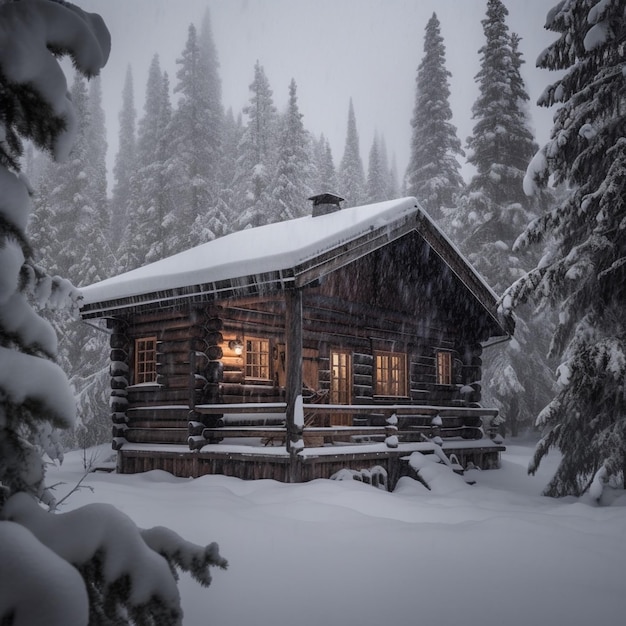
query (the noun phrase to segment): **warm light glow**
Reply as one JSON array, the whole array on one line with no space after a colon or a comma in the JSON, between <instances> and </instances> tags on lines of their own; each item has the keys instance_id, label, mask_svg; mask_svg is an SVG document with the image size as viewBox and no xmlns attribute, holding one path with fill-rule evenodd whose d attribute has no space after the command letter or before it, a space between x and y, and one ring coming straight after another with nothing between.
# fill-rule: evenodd
<instances>
[{"instance_id":1,"label":"warm light glow","mask_svg":"<svg viewBox=\"0 0 626 626\"><path fill-rule=\"evenodd\" d=\"M242 341L238 338L234 340L229 341L229 347L235 354L239 356L243 353L244 345Z\"/></svg>"}]
</instances>

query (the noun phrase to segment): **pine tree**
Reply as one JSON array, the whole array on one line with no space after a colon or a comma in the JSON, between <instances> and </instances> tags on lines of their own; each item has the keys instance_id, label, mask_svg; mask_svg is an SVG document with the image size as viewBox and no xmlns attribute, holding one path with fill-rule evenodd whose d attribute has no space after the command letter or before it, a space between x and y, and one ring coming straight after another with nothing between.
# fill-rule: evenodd
<instances>
[{"instance_id":1,"label":"pine tree","mask_svg":"<svg viewBox=\"0 0 626 626\"><path fill-rule=\"evenodd\" d=\"M579 495L590 489L597 498L608 479L624 481L626 465L626 402L623 390L626 373L626 326L624 316L626 301L626 239L623 234L626 222L626 118L623 108L625 63L622 44L626 35L623 1L598 3L590 0L574 0L556 5L548 14L546 28L560 37L539 56L538 65L544 69L564 71L563 76L545 90L538 103L543 106L557 105L550 141L538 151L528 169L525 185L527 193L540 192L551 176L555 184L568 184L568 194L551 210L531 223L516 245L521 248L543 242L546 251L539 265L510 287L504 299L505 306L516 306L530 299L559 308L559 322L551 343L551 352L561 358L558 393L539 416L538 423L544 431L529 470L533 474L548 451L554 447L562 452L562 460L545 493L552 496Z\"/></svg>"},{"instance_id":2,"label":"pine tree","mask_svg":"<svg viewBox=\"0 0 626 626\"><path fill-rule=\"evenodd\" d=\"M270 185L276 159L276 133L278 118L270 86L263 68L257 60L254 70L254 79L250 86L251 95L249 104L243 109L248 118L243 136L239 148L240 155L237 162L235 178L235 194L236 206L240 207L240 214L235 217L235 230L269 223L271 218L267 211L271 202Z\"/></svg>"},{"instance_id":3,"label":"pine tree","mask_svg":"<svg viewBox=\"0 0 626 626\"><path fill-rule=\"evenodd\" d=\"M423 206L435 217L441 216L441 207L452 207L456 195L463 189L464 185L457 156L464 155L456 129L451 122L452 114L449 102L450 93L449 82L451 75L445 65L445 48L444 41L440 33L440 24L434 12L426 27L424 42L424 56L418 68L415 104L412 121L411 155L405 178L407 194L417 197Z\"/></svg>"},{"instance_id":4,"label":"pine tree","mask_svg":"<svg viewBox=\"0 0 626 626\"><path fill-rule=\"evenodd\" d=\"M113 169L114 184L112 193L111 226L111 241L116 251L119 246L124 232L129 220L129 216L132 210L131 180L136 167L136 111L134 103L134 94L133 77L131 67L128 65L122 95L122 107L119 113L119 145Z\"/></svg>"},{"instance_id":5,"label":"pine tree","mask_svg":"<svg viewBox=\"0 0 626 626\"><path fill-rule=\"evenodd\" d=\"M31 228L31 235L36 246L47 253L47 269L55 274L66 276L80 287L106 278L110 260L108 236L109 218L106 188L106 143L104 139L105 131L98 84L95 91L94 101L90 100L87 86L84 77L77 72L70 91L76 118L76 138L68 159L60 164L49 160L41 182L48 190L48 196L38 193L35 198L35 213L39 212L40 203L45 204L44 211L49 211L53 217L52 231L41 221L41 229Z\"/></svg>"},{"instance_id":6,"label":"pine tree","mask_svg":"<svg viewBox=\"0 0 626 626\"><path fill-rule=\"evenodd\" d=\"M389 169L388 192L388 197L393 199L394 198L398 198L402 192L400 188L399 180L397 163L396 158L394 153L391 159L391 163Z\"/></svg>"},{"instance_id":7,"label":"pine tree","mask_svg":"<svg viewBox=\"0 0 626 626\"><path fill-rule=\"evenodd\" d=\"M100 410L110 391L107 357L108 340L104 333L95 334L78 319L64 323L66 328L60 348L68 357L67 363L61 364L68 375L77 399L77 426L72 437L65 439L73 446L87 447L107 441L110 437L110 424L105 411ZM88 123L85 129L86 151L85 174L87 178L86 195L89 199L90 213L87 218L90 233L87 238L93 245L85 250L84 263L86 268L89 263L94 270L93 281L109 276L115 268L115 254L112 248L110 207L107 193L106 152L107 148L105 116L102 106L101 82L98 76L89 82L87 110ZM73 282L75 277L67 275Z\"/></svg>"},{"instance_id":8,"label":"pine tree","mask_svg":"<svg viewBox=\"0 0 626 626\"><path fill-rule=\"evenodd\" d=\"M390 165L385 137L381 135L379 138L379 148L381 167L384 177L383 190L384 188L383 197L385 200L397 198L399 195L398 179L396 162L394 156Z\"/></svg>"},{"instance_id":9,"label":"pine tree","mask_svg":"<svg viewBox=\"0 0 626 626\"><path fill-rule=\"evenodd\" d=\"M37 499L53 507L55 502L44 481L44 453L55 459L60 456L52 428L69 428L74 420L75 402L66 377L55 361L57 342L52 326L36 313L34 305L76 305L79 294L65 278L52 278L35 264L33 250L25 231L31 206L27 182L19 175L24 138L60 159L66 159L74 136L80 137L82 121L72 109L86 93L81 80L75 80L70 100L57 56L61 50L70 55L78 72L89 77L98 72L108 58L110 37L101 19L70 4L44 1L0 3L0 120L5 140L0 143L0 179L3 192L0 201L0 426L0 547L4 570L13 573L0 587L0 623L27 623L31 626L50 624L182 624L182 612L175 584L176 568L189 571L202 585L210 584L209 566L227 566L214 543L205 548L189 544L167 529L139 530L126 516L108 505L88 505L63 516L43 509ZM68 166L74 166L81 143L69 158ZM81 538L75 536L77 527L87 529Z\"/></svg>"},{"instance_id":10,"label":"pine tree","mask_svg":"<svg viewBox=\"0 0 626 626\"><path fill-rule=\"evenodd\" d=\"M465 192L459 196L458 207L452 226L452 235L468 258L487 280L496 293L500 294L536 261L532 256L512 252L513 244L526 224L540 213L540 203L525 197L522 184L525 168L536 148L530 131L526 108L528 97L520 71L522 60L517 47L518 38L510 35L506 22L508 11L500 0L489 0L483 25L485 44L480 48L481 66L476 78L479 86L479 94L472 108L475 124L472 136L468 139L469 161L477 169ZM483 400L498 407L509 431L515 436L520 429L530 428L535 415L548 400L552 391L549 363L546 357L550 320L544 316L534 318L530 310L520 311L514 340L485 352Z\"/></svg>"},{"instance_id":11,"label":"pine tree","mask_svg":"<svg viewBox=\"0 0 626 626\"><path fill-rule=\"evenodd\" d=\"M279 221L303 216L310 211L307 200L313 194L310 184L312 177L312 168L310 160L309 136L302 122L302 115L298 109L296 81L292 79L289 86L289 99L287 109L281 121L281 129L277 149L276 173L272 182L272 212L271 221Z\"/></svg>"},{"instance_id":12,"label":"pine tree","mask_svg":"<svg viewBox=\"0 0 626 626\"><path fill-rule=\"evenodd\" d=\"M524 207L530 203L523 193L522 182L525 170L536 149L528 121L526 106L528 98L520 72L521 56L517 48L519 37L510 35L506 22L507 10L500 0L488 0L486 19L482 21L486 42L479 52L481 56L481 68L476 77L480 90L479 95L472 108L473 117L476 121L472 135L468 140L468 162L476 167L477 171L470 184L470 190L484 193L497 205L517 203Z\"/></svg>"},{"instance_id":13,"label":"pine tree","mask_svg":"<svg viewBox=\"0 0 626 626\"><path fill-rule=\"evenodd\" d=\"M105 115L102 103L102 91L100 77L95 77L89 82L88 99L88 109L89 123L86 129L86 137L88 160L86 164L86 173L88 181L88 192L92 200L95 213L94 218L102 232L102 237L105 247L102 258L98 261L105 266L102 271L107 274L112 267L113 257L111 253L109 232L110 226L110 209L107 191L107 173L106 158L108 145L106 137L107 133Z\"/></svg>"},{"instance_id":14,"label":"pine tree","mask_svg":"<svg viewBox=\"0 0 626 626\"><path fill-rule=\"evenodd\" d=\"M358 134L355 114L352 99L350 99L348 117L345 147L343 156L338 170L339 194L346 199L346 206L358 206L364 201L366 192L365 185L365 178L363 164L361 159Z\"/></svg>"},{"instance_id":15,"label":"pine tree","mask_svg":"<svg viewBox=\"0 0 626 626\"><path fill-rule=\"evenodd\" d=\"M321 134L318 140L313 142L314 181L312 185L314 193L332 192L337 193L338 184L336 170L330 145L324 134Z\"/></svg>"},{"instance_id":16,"label":"pine tree","mask_svg":"<svg viewBox=\"0 0 626 626\"><path fill-rule=\"evenodd\" d=\"M146 88L144 114L138 125L136 163L131 179L130 200L132 208L118 254L120 269L126 271L167 256L173 252L169 247L166 232L168 222L175 209L172 188L172 175L167 166L167 160L170 156L168 129L171 117L171 106L169 98L169 81L166 74L162 73L158 55L154 55L151 63Z\"/></svg>"},{"instance_id":17,"label":"pine tree","mask_svg":"<svg viewBox=\"0 0 626 626\"><path fill-rule=\"evenodd\" d=\"M386 159L386 152L384 149L384 143L376 132L373 140L369 155L367 185L367 203L373 203L380 202L389 199L389 171Z\"/></svg>"},{"instance_id":18,"label":"pine tree","mask_svg":"<svg viewBox=\"0 0 626 626\"><path fill-rule=\"evenodd\" d=\"M218 70L219 62L216 48L213 39L211 26L210 13L206 10L199 33L198 42L204 75L206 107L208 113L209 125L207 129L209 137L204 139L210 141L210 161L207 165L209 186L211 191L211 202L203 210L201 206L192 226L187 245L197 245L221 236L230 231L230 219L232 196L230 186L224 187L222 183L224 159L225 124L221 93L221 81Z\"/></svg>"},{"instance_id":19,"label":"pine tree","mask_svg":"<svg viewBox=\"0 0 626 626\"><path fill-rule=\"evenodd\" d=\"M221 102L221 87L217 71L217 55L211 37L209 15L207 11L200 39L193 24L189 26L186 47L178 60L177 83L173 92L179 94L177 107L173 113L169 131L171 156L167 168L172 172L175 185L173 192L176 198L176 208L168 227L169 252L177 252L189 247L194 221L202 215L205 226L213 222L221 223L225 219L220 215L219 184L222 143L223 112ZM218 226L210 238L223 234Z\"/></svg>"},{"instance_id":20,"label":"pine tree","mask_svg":"<svg viewBox=\"0 0 626 626\"><path fill-rule=\"evenodd\" d=\"M222 200L225 217L223 226L224 234L232 233L236 212L236 186L237 164L239 153L239 146L243 138L244 130L241 112L236 118L231 107L224 116L222 158L220 166L220 196Z\"/></svg>"},{"instance_id":21,"label":"pine tree","mask_svg":"<svg viewBox=\"0 0 626 626\"><path fill-rule=\"evenodd\" d=\"M106 131L101 101L100 81L96 78L92 81L88 90L83 77L78 73L70 90L77 121L76 139L68 160L60 164L49 160L35 200L35 214L30 226L32 240L40 250L42 262L50 272L69 278L75 284L82 285L106 278L113 267L109 233L109 208L106 189ZM71 447L101 443L109 438L110 426L104 412L93 409L101 404L108 390L105 335L95 337L85 325L61 312L46 311L43 316L53 325L59 338L59 362L69 378L77 399L77 428L65 435L64 442Z\"/></svg>"}]
</instances>

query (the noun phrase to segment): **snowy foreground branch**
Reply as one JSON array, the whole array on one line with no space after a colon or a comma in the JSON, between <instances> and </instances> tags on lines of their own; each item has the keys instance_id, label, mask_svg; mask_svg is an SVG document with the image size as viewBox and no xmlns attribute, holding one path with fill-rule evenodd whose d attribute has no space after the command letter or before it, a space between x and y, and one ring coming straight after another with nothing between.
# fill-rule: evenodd
<instances>
[{"instance_id":1,"label":"snowy foreground branch","mask_svg":"<svg viewBox=\"0 0 626 626\"><path fill-rule=\"evenodd\" d=\"M130 618L140 624L176 624L181 622L180 600L176 580L176 567L188 573L204 587L211 583L210 566L226 569L228 563L220 556L217 544L200 547L185 541L170 529L160 527L144 530L138 529L132 520L112 506L104 504L92 504L64 514L52 514L43 509L27 494L17 493L7 501L0 516L0 543L3 547L3 557L0 561L0 578L4 581L20 579L20 584L11 587L12 594L0 593L0 617L15 615L15 624L66 624L107 623L111 620L126 620Z\"/></svg>"},{"instance_id":2,"label":"snowy foreground branch","mask_svg":"<svg viewBox=\"0 0 626 626\"><path fill-rule=\"evenodd\" d=\"M50 276L34 262L34 255L25 231L32 208L28 183L19 171L24 138L61 160L69 155L76 130L75 116L58 56L69 54L77 70L87 77L97 75L108 59L111 37L101 18L65 2L50 0L23 0L7 3L0 0L0 263L0 622L1 626L174 625L183 623L176 570L188 571L202 586L211 583L210 567L227 568L216 544L201 547L187 542L167 528L139 529L128 517L110 505L92 504L62 515L43 508L42 503L54 509L54 499L44 483L44 454L57 459L62 455L55 429L72 427L75 419L75 399L64 371L56 364L57 340L53 327L32 307L75 308L79 294L66 279Z\"/></svg>"}]
</instances>

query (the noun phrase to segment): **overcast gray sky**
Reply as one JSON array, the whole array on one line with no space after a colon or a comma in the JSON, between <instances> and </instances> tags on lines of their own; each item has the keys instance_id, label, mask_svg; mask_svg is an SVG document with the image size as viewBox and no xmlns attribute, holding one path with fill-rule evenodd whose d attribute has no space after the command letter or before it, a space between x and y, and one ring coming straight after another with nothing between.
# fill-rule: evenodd
<instances>
[{"instance_id":1,"label":"overcast gray sky","mask_svg":"<svg viewBox=\"0 0 626 626\"><path fill-rule=\"evenodd\" d=\"M109 163L117 150L117 122L126 67L130 63L135 79L136 108L140 117L143 111L143 92L152 55L159 53L162 67L169 72L172 87L176 82L176 59L183 51L190 22L199 26L206 7L210 10L213 34L219 54L224 106L238 113L247 102L256 59L263 65L274 92L274 101L281 110L286 104L290 79L297 81L299 102L305 126L317 136L322 132L329 138L336 164L343 154L349 98L353 97L364 165L376 130L385 137L389 155L395 155L401 177L408 161L411 116L414 103L416 71L423 55L424 28L433 11L438 14L447 52L447 66L452 75L451 83L453 119L463 144L472 131L471 108L478 92L473 78L479 70L479 49L484 43L481 21L485 15L487 0L75 0L81 7L102 14L112 33L113 46L110 60L102 75L109 138ZM504 0L509 12L508 26L523 38L520 47L526 61L522 71L531 97L531 117L539 144L547 141L553 113L534 106L538 96L555 76L534 67L537 56L556 37L543 29L546 14L555 0Z\"/></svg>"}]
</instances>

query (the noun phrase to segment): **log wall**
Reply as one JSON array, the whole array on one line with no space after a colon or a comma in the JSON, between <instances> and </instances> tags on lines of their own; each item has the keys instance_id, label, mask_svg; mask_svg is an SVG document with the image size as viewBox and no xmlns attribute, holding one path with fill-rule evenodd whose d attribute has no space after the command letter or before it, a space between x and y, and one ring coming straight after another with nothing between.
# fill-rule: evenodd
<instances>
[{"instance_id":1,"label":"log wall","mask_svg":"<svg viewBox=\"0 0 626 626\"><path fill-rule=\"evenodd\" d=\"M111 321L111 406L114 446L119 448L126 441L137 443L185 443L189 437L220 425L220 416L195 413L194 408L198 404L281 402L285 400L285 365L284 311L279 300L257 310L217 305L145 315ZM330 388L330 353L334 348L352 351L352 404L403 403L455 406L474 405L480 401L481 347L476 343L461 344L455 332L431 332L424 336L418 336L420 326L413 319L371 308L366 311L357 305L325 296L320 300L318 292L308 304L303 344L308 359L317 363L317 393L327 399ZM375 393L374 354L376 350L407 352L408 394L405 398L377 397ZM270 339L271 369L269 380L246 380L244 368L244 358L229 347L229 341L249 336ZM151 336L157 337L157 374L155 383L134 384L133 376L135 339ZM453 353L453 385L438 385L436 381L436 354L439 349ZM361 417L354 420L354 425L378 425ZM441 433L452 436L452 430ZM363 321L370 325L363 329Z\"/></svg>"}]
</instances>

